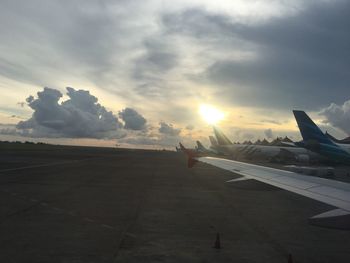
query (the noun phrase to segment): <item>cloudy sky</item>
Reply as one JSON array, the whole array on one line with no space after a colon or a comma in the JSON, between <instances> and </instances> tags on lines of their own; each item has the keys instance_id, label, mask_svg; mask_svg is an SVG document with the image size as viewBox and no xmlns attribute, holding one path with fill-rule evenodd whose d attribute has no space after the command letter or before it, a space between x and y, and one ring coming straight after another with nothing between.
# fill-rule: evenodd
<instances>
[{"instance_id":1,"label":"cloudy sky","mask_svg":"<svg viewBox=\"0 0 350 263\"><path fill-rule=\"evenodd\" d=\"M207 143L207 136L211 134L211 128L201 117L198 109L202 104L212 105L226 115L219 125L233 140L239 140L288 135L300 139L291 109L305 109L324 129L339 137L350 135L350 30L350 1L293 0L180 1L90 1L84 0L62 1L25 1L1 0L0 5L0 138L4 140L28 140L72 144L112 146L117 144L130 147L171 147L181 140L190 143L198 138Z\"/></svg>"}]
</instances>

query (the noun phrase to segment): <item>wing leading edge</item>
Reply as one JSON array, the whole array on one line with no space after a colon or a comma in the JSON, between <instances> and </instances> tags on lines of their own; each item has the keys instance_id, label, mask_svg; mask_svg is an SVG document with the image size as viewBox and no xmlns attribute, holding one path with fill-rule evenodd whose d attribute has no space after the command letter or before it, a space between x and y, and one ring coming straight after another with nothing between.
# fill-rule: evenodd
<instances>
[{"instance_id":1,"label":"wing leading edge","mask_svg":"<svg viewBox=\"0 0 350 263\"><path fill-rule=\"evenodd\" d=\"M344 229L350 229L350 184L338 181L323 178L307 176L300 174L288 171L262 166L247 163L224 159L211 157L195 157L196 160L244 176L241 178L228 181L230 182L234 182L246 179L252 179L292 192L296 193L327 204L337 207L338 208L315 216L309 219L310 223L321 226Z\"/></svg>"}]
</instances>

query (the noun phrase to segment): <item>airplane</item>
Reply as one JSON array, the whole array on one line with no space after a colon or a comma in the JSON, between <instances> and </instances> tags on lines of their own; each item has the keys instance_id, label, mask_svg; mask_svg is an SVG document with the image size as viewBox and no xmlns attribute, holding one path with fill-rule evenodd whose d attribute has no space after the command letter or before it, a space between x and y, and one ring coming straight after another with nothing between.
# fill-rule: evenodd
<instances>
[{"instance_id":1,"label":"airplane","mask_svg":"<svg viewBox=\"0 0 350 263\"><path fill-rule=\"evenodd\" d=\"M335 142L322 132L320 129L311 119L304 111L297 110L293 110L294 115L303 139L303 140L299 142L295 142L295 145L299 146L324 156L334 161L343 163L350 164L350 145L348 144L339 143Z\"/></svg>"},{"instance_id":2,"label":"airplane","mask_svg":"<svg viewBox=\"0 0 350 263\"><path fill-rule=\"evenodd\" d=\"M240 151L244 149L247 145L243 144L233 144L223 132L214 126L213 125L213 129L215 137L215 138L211 136L210 142L211 141L212 143L211 148L218 152L219 154L231 156L236 156Z\"/></svg>"},{"instance_id":3,"label":"airplane","mask_svg":"<svg viewBox=\"0 0 350 263\"><path fill-rule=\"evenodd\" d=\"M208 149L205 147L203 145L200 141L197 140L196 142L197 146L196 148L197 152L204 153L213 153L211 149Z\"/></svg>"},{"instance_id":4,"label":"airplane","mask_svg":"<svg viewBox=\"0 0 350 263\"><path fill-rule=\"evenodd\" d=\"M186 154L188 158L188 167L192 167L198 162L202 162L231 172L243 176L236 179L230 180L226 182L232 183L245 180L255 180L310 198L330 205L337 208L309 218L309 223L315 225L325 227L350 230L350 184L343 182L317 177L312 177L293 172L247 163L215 157L202 157L198 156L192 151L185 148L180 142L180 147Z\"/></svg>"},{"instance_id":5,"label":"airplane","mask_svg":"<svg viewBox=\"0 0 350 263\"><path fill-rule=\"evenodd\" d=\"M250 159L254 157L258 157L272 160L277 158L282 160L283 159L292 159L298 162L305 163L321 159L319 155L312 152L308 150L303 147L297 147L293 144L284 144L287 146L275 146L257 145L237 144L233 144L227 137L223 132L216 127L213 127L214 133L217 140L218 144L215 148L217 152L221 153L228 156L239 157L244 157Z\"/></svg>"},{"instance_id":6,"label":"airplane","mask_svg":"<svg viewBox=\"0 0 350 263\"><path fill-rule=\"evenodd\" d=\"M214 149L218 146L218 142L216 140L213 136L209 136L209 140L211 144L210 147L211 149L215 148Z\"/></svg>"},{"instance_id":7,"label":"airplane","mask_svg":"<svg viewBox=\"0 0 350 263\"><path fill-rule=\"evenodd\" d=\"M206 149L198 140L199 144L199 146L197 142L197 145L194 146L194 148L190 148L189 150L199 153L204 153L209 154L207 153L212 153L211 151L207 149ZM175 146L175 151L177 152L181 152L181 153L183 152L181 148L181 146ZM202 147L204 148L201 148ZM200 144L201 146L200 145L199 147Z\"/></svg>"},{"instance_id":8,"label":"airplane","mask_svg":"<svg viewBox=\"0 0 350 263\"><path fill-rule=\"evenodd\" d=\"M341 144L350 144L350 137L346 137L346 138L339 140L341 139L337 139L326 131L325 135L330 138L333 142Z\"/></svg>"},{"instance_id":9,"label":"airplane","mask_svg":"<svg viewBox=\"0 0 350 263\"><path fill-rule=\"evenodd\" d=\"M197 150L201 152L207 152L208 150L209 149L205 148L201 142L197 140L196 142L197 146Z\"/></svg>"}]
</instances>

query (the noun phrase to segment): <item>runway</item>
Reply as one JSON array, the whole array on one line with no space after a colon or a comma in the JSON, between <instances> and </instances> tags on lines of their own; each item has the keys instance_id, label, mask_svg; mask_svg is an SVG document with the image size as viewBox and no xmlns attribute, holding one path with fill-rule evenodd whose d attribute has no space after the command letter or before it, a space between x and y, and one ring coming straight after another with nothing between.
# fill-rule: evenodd
<instances>
[{"instance_id":1,"label":"runway","mask_svg":"<svg viewBox=\"0 0 350 263\"><path fill-rule=\"evenodd\" d=\"M201 163L188 170L185 156L176 152L57 146L24 146L16 149L1 149L0 156L0 243L0 262L188 262L287 262L288 253L292 255L295 262L349 262L350 232L316 227L307 223L307 218L333 208L324 204L253 181L246 181L233 184L224 183L236 175ZM220 236L221 249L212 248L218 232Z\"/></svg>"}]
</instances>

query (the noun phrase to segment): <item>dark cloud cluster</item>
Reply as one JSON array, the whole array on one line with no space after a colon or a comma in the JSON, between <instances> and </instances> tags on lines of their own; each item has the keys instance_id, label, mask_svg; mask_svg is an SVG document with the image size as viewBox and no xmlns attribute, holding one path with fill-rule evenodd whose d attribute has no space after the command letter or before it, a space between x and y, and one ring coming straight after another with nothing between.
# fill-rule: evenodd
<instances>
[{"instance_id":1,"label":"dark cloud cluster","mask_svg":"<svg viewBox=\"0 0 350 263\"><path fill-rule=\"evenodd\" d=\"M180 134L181 130L182 129L175 128L172 124L168 124L165 122L160 122L159 124L160 126L158 130L160 133L165 134L171 136L178 136Z\"/></svg>"},{"instance_id":2,"label":"dark cloud cluster","mask_svg":"<svg viewBox=\"0 0 350 263\"><path fill-rule=\"evenodd\" d=\"M131 108L126 108L119 112L119 114L120 118L124 121L125 125L124 126L125 129L136 130L142 130L146 129L146 122L147 122L145 118L135 110Z\"/></svg>"},{"instance_id":3,"label":"dark cloud cluster","mask_svg":"<svg viewBox=\"0 0 350 263\"><path fill-rule=\"evenodd\" d=\"M166 96L168 92L170 92L166 78L168 72L170 71L178 65L178 54L172 44L167 42L167 37L163 35L159 35L146 39L143 43L144 53L139 57L135 61L132 73L132 77L136 82L135 92L145 97L158 97L158 98Z\"/></svg>"},{"instance_id":4,"label":"dark cloud cluster","mask_svg":"<svg viewBox=\"0 0 350 263\"><path fill-rule=\"evenodd\" d=\"M216 60L197 79L202 81L206 80L217 87L217 95L228 102L248 106L260 106L270 108L292 108L300 107L312 109L328 104L330 100L338 103L342 100L350 81L348 70L350 66L350 55L349 51L350 41L350 32L348 28L350 21L350 1L333 1L331 2L320 2L311 4L296 14L267 20L259 23L242 23L229 16L218 14L213 14L200 9L186 10L181 13L165 15L162 21L171 33L181 34L198 39L215 49L229 50L226 47L243 52L250 52L253 56L239 59L228 57Z\"/></svg>"},{"instance_id":5,"label":"dark cloud cluster","mask_svg":"<svg viewBox=\"0 0 350 263\"><path fill-rule=\"evenodd\" d=\"M164 122L160 122L159 127L155 127L150 125L147 130L137 131L129 131L127 137L118 140L118 142L123 143L135 145L139 145L159 147L168 147L172 148L176 145L181 141L185 142L189 145L194 142L191 136L180 136L181 128L176 128L171 124Z\"/></svg>"},{"instance_id":6,"label":"dark cloud cluster","mask_svg":"<svg viewBox=\"0 0 350 263\"><path fill-rule=\"evenodd\" d=\"M345 101L343 105L338 105L334 103L331 104L327 107L322 110L321 110L320 114L324 116L326 118L325 122L330 124L335 127L338 128L347 134L350 135L350 100L346 101Z\"/></svg>"},{"instance_id":7,"label":"dark cloud cluster","mask_svg":"<svg viewBox=\"0 0 350 263\"><path fill-rule=\"evenodd\" d=\"M122 15L118 15L118 25L116 24L115 17L111 14L110 1L99 2L89 1L79 1L63 4L59 1L42 2L35 0L30 3L25 1L19 5L11 1L6 0L1 2L0 30L2 37L2 45L5 51L1 55L0 59L1 75L26 83L42 85L49 77L53 83L57 78L55 74L65 74L67 66L70 66L70 74L74 73L83 77L84 73L92 80L102 79L104 74L113 68L113 56L119 49L119 40L123 34L121 26L124 21ZM12 46L15 52L4 53ZM42 69L43 65L47 68L45 73ZM118 32L119 38L115 34L111 32ZM22 45L17 43L27 43Z\"/></svg>"},{"instance_id":8,"label":"dark cloud cluster","mask_svg":"<svg viewBox=\"0 0 350 263\"><path fill-rule=\"evenodd\" d=\"M114 114L98 103L98 99L85 90L77 90L67 87L67 93L68 99L62 102L59 102L62 96L61 91L45 87L43 91L37 93L38 98L30 96L26 99L29 107L34 110L32 117L25 121L20 121L17 125L17 129L30 131L31 136L36 137L55 137L78 138L118 138L126 135L121 131L122 125Z\"/></svg>"},{"instance_id":9,"label":"dark cloud cluster","mask_svg":"<svg viewBox=\"0 0 350 263\"><path fill-rule=\"evenodd\" d=\"M159 147L170 147L176 144L180 139L180 135L181 129L175 127L171 124L164 122L159 122L159 128L151 125L147 126L147 120L139 113L134 109L129 107L125 108L119 112L119 117L125 124L120 122L117 116L100 104L95 96L91 95L89 91L85 90L78 90L68 87L67 92L68 99L62 100L63 94L58 90L47 87L37 93L37 97L29 96L26 100L27 105L33 110L32 117L24 121L20 121L16 126L12 125L0 125L0 134L7 135L14 135L27 137L52 138L80 138L103 139L118 139L118 143L149 145L153 145Z\"/></svg>"}]
</instances>

